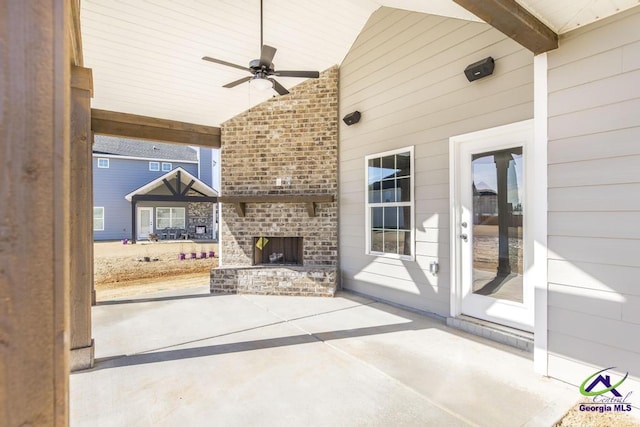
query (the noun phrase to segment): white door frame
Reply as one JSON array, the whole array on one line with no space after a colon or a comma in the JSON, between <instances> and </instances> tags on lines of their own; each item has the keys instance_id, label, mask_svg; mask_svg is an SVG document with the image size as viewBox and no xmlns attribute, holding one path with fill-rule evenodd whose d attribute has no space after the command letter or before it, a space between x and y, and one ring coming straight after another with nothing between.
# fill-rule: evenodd
<instances>
[{"instance_id":1,"label":"white door frame","mask_svg":"<svg viewBox=\"0 0 640 427\"><path fill-rule=\"evenodd\" d=\"M496 301L489 298L471 295L467 298L475 301L472 305L482 307L480 311L485 312L486 320L533 332L534 322L534 293L529 274L530 267L533 263L533 246L531 238L532 217L530 213L533 202L530 192L533 179L529 149L533 142L533 120L529 120L457 136L450 137L451 169L451 240L452 259L451 273L456 277L451 288L452 316L463 314L463 295L471 290L472 266L472 253L467 240L464 244L459 235L463 232L461 224L463 220L469 224L465 231L472 240L473 235L471 212L463 212L463 200L468 198L469 187L471 180L471 153L496 151L513 147L521 146L524 160L523 170L524 176L524 208L523 241L524 245L523 258L523 304L507 301ZM467 250L463 252L463 245ZM469 159L463 161L463 157Z\"/></svg>"},{"instance_id":2,"label":"white door frame","mask_svg":"<svg viewBox=\"0 0 640 427\"><path fill-rule=\"evenodd\" d=\"M149 233L153 233L153 227L154 217L153 215L154 211L154 207L137 207L136 216L137 233L136 239L144 239L148 238L148 235L142 235L141 232L142 228L141 217L141 211L144 210L150 211L150 229Z\"/></svg>"}]
</instances>

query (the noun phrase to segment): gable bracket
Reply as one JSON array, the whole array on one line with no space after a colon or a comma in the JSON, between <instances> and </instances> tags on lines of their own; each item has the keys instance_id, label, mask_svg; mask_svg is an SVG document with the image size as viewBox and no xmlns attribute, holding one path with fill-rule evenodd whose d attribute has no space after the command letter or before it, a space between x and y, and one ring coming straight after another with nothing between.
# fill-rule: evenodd
<instances>
[{"instance_id":1,"label":"gable bracket","mask_svg":"<svg viewBox=\"0 0 640 427\"><path fill-rule=\"evenodd\" d=\"M537 55L558 48L558 35L514 0L453 0L453 1L478 17Z\"/></svg>"},{"instance_id":2,"label":"gable bracket","mask_svg":"<svg viewBox=\"0 0 640 427\"><path fill-rule=\"evenodd\" d=\"M163 182L168 189L169 189L172 194L172 195L176 196L180 194L173 188L173 187L169 181L165 178L164 180L163 178Z\"/></svg>"},{"instance_id":3,"label":"gable bracket","mask_svg":"<svg viewBox=\"0 0 640 427\"><path fill-rule=\"evenodd\" d=\"M187 185L181 193L182 196L186 196L189 191L195 182L196 181L192 179Z\"/></svg>"}]
</instances>

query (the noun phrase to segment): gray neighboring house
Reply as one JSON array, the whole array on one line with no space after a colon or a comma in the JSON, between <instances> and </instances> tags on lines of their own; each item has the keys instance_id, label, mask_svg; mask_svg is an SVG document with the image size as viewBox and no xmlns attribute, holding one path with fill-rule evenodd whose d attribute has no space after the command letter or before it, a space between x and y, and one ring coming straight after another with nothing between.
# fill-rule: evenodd
<instances>
[{"instance_id":1,"label":"gray neighboring house","mask_svg":"<svg viewBox=\"0 0 640 427\"><path fill-rule=\"evenodd\" d=\"M218 152L212 149L96 135L93 148L94 240L117 240L122 239L147 240L150 233L156 233L160 238L217 239L217 192L213 187L217 176Z\"/></svg>"}]
</instances>

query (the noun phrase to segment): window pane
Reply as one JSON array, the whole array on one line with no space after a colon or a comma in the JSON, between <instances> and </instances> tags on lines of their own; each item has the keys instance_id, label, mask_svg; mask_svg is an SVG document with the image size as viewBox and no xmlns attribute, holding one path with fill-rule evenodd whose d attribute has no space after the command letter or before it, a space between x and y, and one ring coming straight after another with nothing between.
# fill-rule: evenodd
<instances>
[{"instance_id":1,"label":"window pane","mask_svg":"<svg viewBox=\"0 0 640 427\"><path fill-rule=\"evenodd\" d=\"M96 230L103 230L104 228L104 220L101 218L94 218L94 224L93 229Z\"/></svg>"},{"instance_id":2,"label":"window pane","mask_svg":"<svg viewBox=\"0 0 640 427\"><path fill-rule=\"evenodd\" d=\"M405 153L400 153L396 155L396 159L397 177L403 177L410 176L411 172L410 152L403 152Z\"/></svg>"},{"instance_id":3,"label":"window pane","mask_svg":"<svg viewBox=\"0 0 640 427\"><path fill-rule=\"evenodd\" d=\"M390 178L395 176L396 173L395 158L394 154L389 156L381 157L382 178Z\"/></svg>"},{"instance_id":4,"label":"window pane","mask_svg":"<svg viewBox=\"0 0 640 427\"><path fill-rule=\"evenodd\" d=\"M371 227L380 229L384 228L383 225L383 208L379 207L373 207L375 208L371 208Z\"/></svg>"},{"instance_id":5,"label":"window pane","mask_svg":"<svg viewBox=\"0 0 640 427\"><path fill-rule=\"evenodd\" d=\"M398 201L407 202L411 201L411 194L410 190L411 186L411 177L403 178L397 180L398 194Z\"/></svg>"},{"instance_id":6,"label":"window pane","mask_svg":"<svg viewBox=\"0 0 640 427\"><path fill-rule=\"evenodd\" d=\"M405 232L399 232L399 241L398 243L399 249L398 253L402 255L406 255L410 256L411 254L411 234L410 230Z\"/></svg>"},{"instance_id":7,"label":"window pane","mask_svg":"<svg viewBox=\"0 0 640 427\"><path fill-rule=\"evenodd\" d=\"M384 226L385 230L390 229L397 229L398 219L398 214L397 216L398 208L396 207L384 207Z\"/></svg>"},{"instance_id":8,"label":"window pane","mask_svg":"<svg viewBox=\"0 0 640 427\"><path fill-rule=\"evenodd\" d=\"M386 180L381 182L382 186L382 198L381 202L386 203L396 202L396 195L395 180Z\"/></svg>"},{"instance_id":9,"label":"window pane","mask_svg":"<svg viewBox=\"0 0 640 427\"><path fill-rule=\"evenodd\" d=\"M381 159L379 158L373 158L375 159L370 159L368 163L369 167L369 183L370 183L381 180L382 178L382 174L381 165L380 163Z\"/></svg>"},{"instance_id":10,"label":"window pane","mask_svg":"<svg viewBox=\"0 0 640 427\"><path fill-rule=\"evenodd\" d=\"M411 230L411 207L407 206L402 207L398 207L398 228L404 230Z\"/></svg>"},{"instance_id":11,"label":"window pane","mask_svg":"<svg viewBox=\"0 0 640 427\"><path fill-rule=\"evenodd\" d=\"M377 183L370 184L369 187L369 203L380 203L381 201L382 193L380 190L380 182L375 182Z\"/></svg>"},{"instance_id":12,"label":"window pane","mask_svg":"<svg viewBox=\"0 0 640 427\"><path fill-rule=\"evenodd\" d=\"M161 229L171 227L170 212L170 208L156 208L156 229Z\"/></svg>"},{"instance_id":13,"label":"window pane","mask_svg":"<svg viewBox=\"0 0 640 427\"><path fill-rule=\"evenodd\" d=\"M158 162L149 162L149 170L152 171L158 171L160 170L160 166Z\"/></svg>"},{"instance_id":14,"label":"window pane","mask_svg":"<svg viewBox=\"0 0 640 427\"><path fill-rule=\"evenodd\" d=\"M172 211L172 227L179 228L185 228L185 209L183 208L173 208Z\"/></svg>"},{"instance_id":15,"label":"window pane","mask_svg":"<svg viewBox=\"0 0 640 427\"><path fill-rule=\"evenodd\" d=\"M383 231L384 239L384 248L383 252L388 253L397 254L397 231Z\"/></svg>"},{"instance_id":16,"label":"window pane","mask_svg":"<svg viewBox=\"0 0 640 427\"><path fill-rule=\"evenodd\" d=\"M379 230L371 230L371 251L374 252L383 252L383 232Z\"/></svg>"}]
</instances>

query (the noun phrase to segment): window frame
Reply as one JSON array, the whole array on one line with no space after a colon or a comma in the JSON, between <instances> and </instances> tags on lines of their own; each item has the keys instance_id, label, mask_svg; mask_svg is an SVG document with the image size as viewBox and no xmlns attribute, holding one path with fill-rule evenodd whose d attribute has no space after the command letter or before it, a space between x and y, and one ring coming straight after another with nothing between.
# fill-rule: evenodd
<instances>
[{"instance_id":1,"label":"window frame","mask_svg":"<svg viewBox=\"0 0 640 427\"><path fill-rule=\"evenodd\" d=\"M94 206L93 209L93 231L104 231L105 229L105 208L100 206ZM96 215L96 209L101 209L102 215L101 213L102 228L97 228L95 227Z\"/></svg>"},{"instance_id":2,"label":"window frame","mask_svg":"<svg viewBox=\"0 0 640 427\"><path fill-rule=\"evenodd\" d=\"M165 228L171 228L186 229L187 220L186 215L186 208L177 206L160 206L155 208L155 225L157 230L161 230ZM166 227L161 227L158 215L160 209L169 209L169 225ZM184 220L183 226L180 227L173 224L173 210L177 210L179 209L183 211L183 222Z\"/></svg>"},{"instance_id":3,"label":"window frame","mask_svg":"<svg viewBox=\"0 0 640 427\"><path fill-rule=\"evenodd\" d=\"M405 147L371 154L365 156L364 160L365 176L364 182L365 222L365 254L371 256L403 260L411 261L415 261L416 254L415 221L415 158L414 145ZM410 182L410 202L369 202L369 160L409 152L410 158L410 172L409 176ZM410 207L410 245L411 255L406 255L392 253L373 251L371 247L371 207Z\"/></svg>"},{"instance_id":4,"label":"window frame","mask_svg":"<svg viewBox=\"0 0 640 427\"><path fill-rule=\"evenodd\" d=\"M162 162L161 165L161 171L164 172L168 172L172 170L173 169L172 164L171 162ZM164 167L167 166L168 166L168 169Z\"/></svg>"},{"instance_id":5,"label":"window frame","mask_svg":"<svg viewBox=\"0 0 640 427\"><path fill-rule=\"evenodd\" d=\"M153 161L149 161L149 171L160 171L160 162ZM157 167L156 169L152 168L152 165L154 165Z\"/></svg>"},{"instance_id":6,"label":"window frame","mask_svg":"<svg viewBox=\"0 0 640 427\"><path fill-rule=\"evenodd\" d=\"M109 158L99 157L97 159L97 167L106 169L110 167L110 163ZM106 165L101 165L101 161L106 161Z\"/></svg>"}]
</instances>

